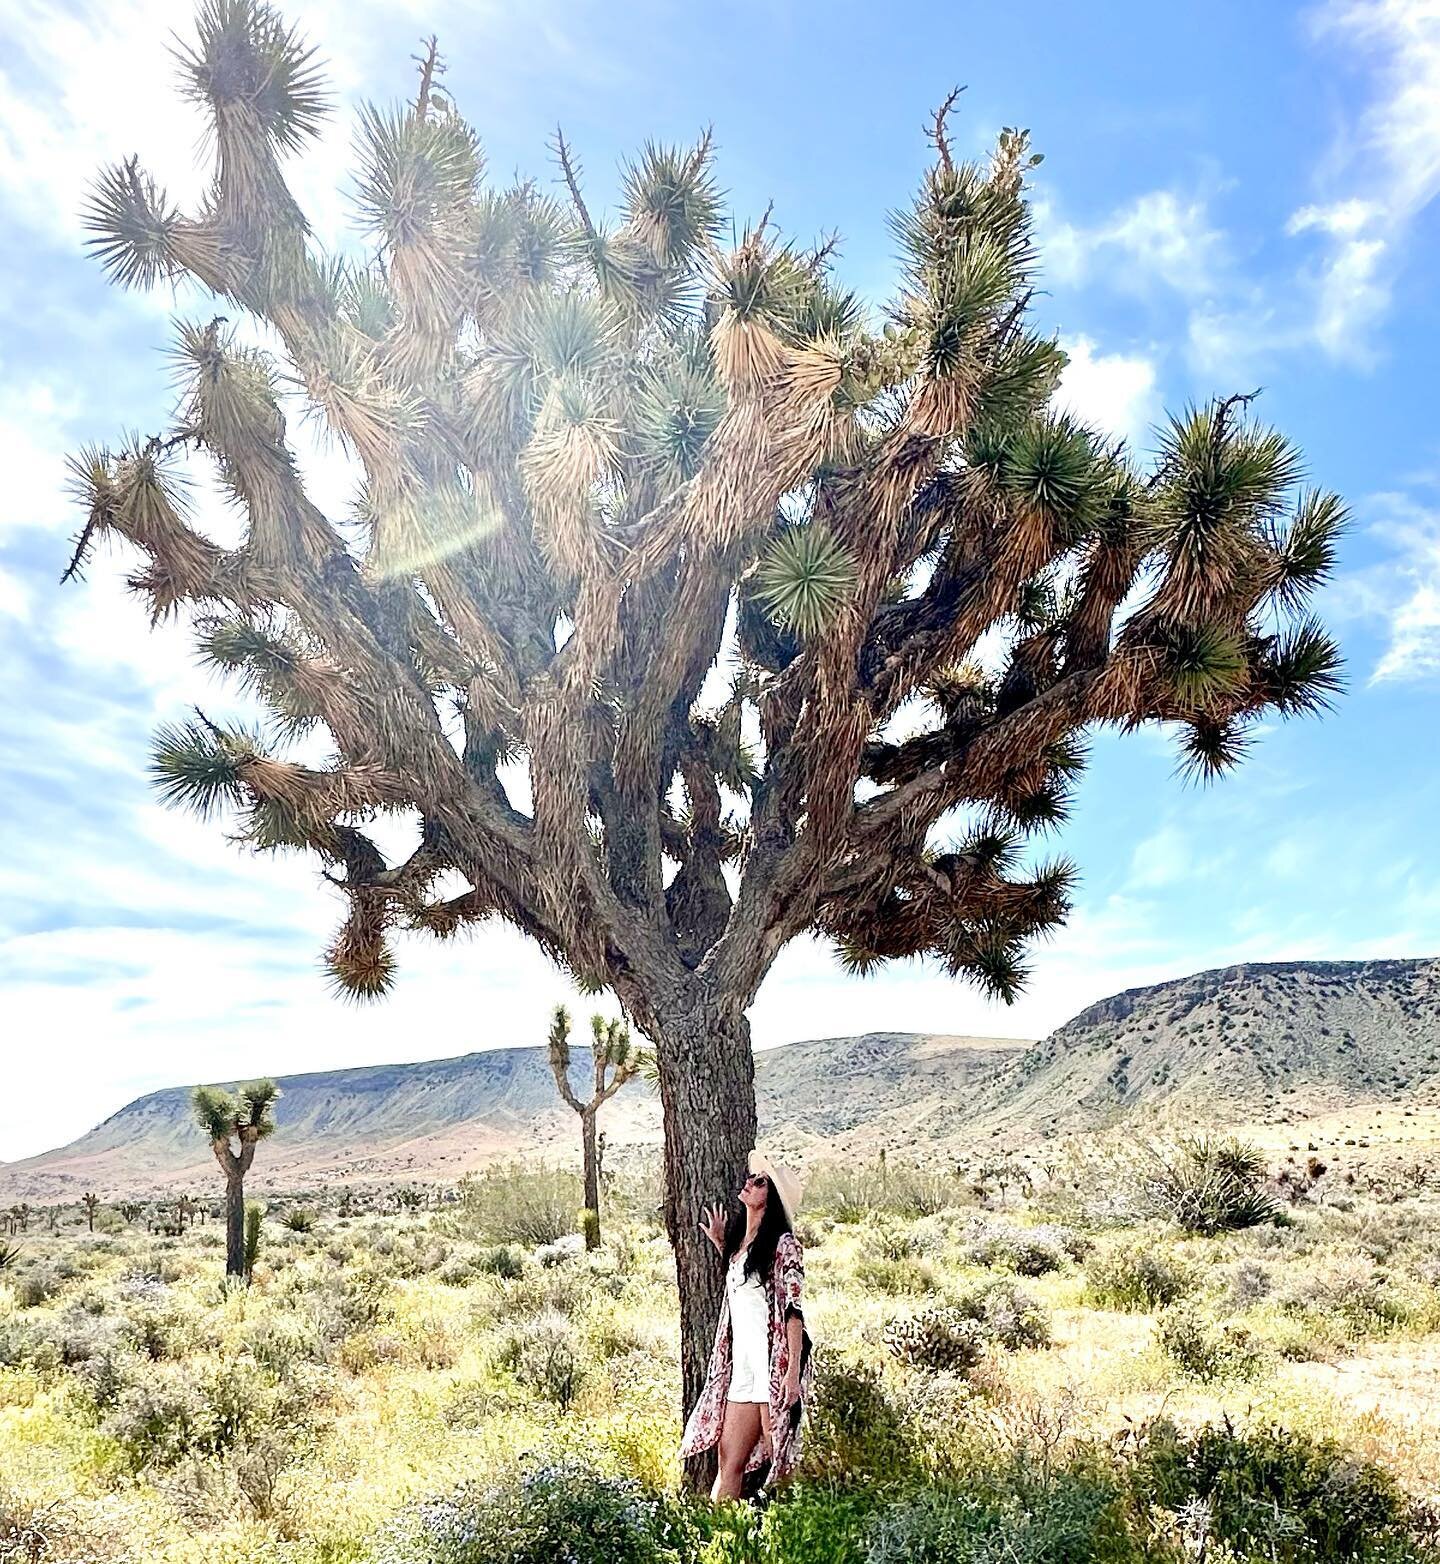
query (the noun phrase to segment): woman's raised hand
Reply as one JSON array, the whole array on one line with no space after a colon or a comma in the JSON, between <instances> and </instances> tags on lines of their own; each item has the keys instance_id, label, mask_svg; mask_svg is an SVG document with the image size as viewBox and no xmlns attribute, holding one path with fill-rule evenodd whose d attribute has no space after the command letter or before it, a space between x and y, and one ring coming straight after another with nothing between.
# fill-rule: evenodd
<instances>
[{"instance_id":1,"label":"woman's raised hand","mask_svg":"<svg viewBox=\"0 0 1440 1564\"><path fill-rule=\"evenodd\" d=\"M723 1206L716 1205L708 1208L699 1224L701 1229L719 1251L723 1253L725 1235L727 1222Z\"/></svg>"}]
</instances>

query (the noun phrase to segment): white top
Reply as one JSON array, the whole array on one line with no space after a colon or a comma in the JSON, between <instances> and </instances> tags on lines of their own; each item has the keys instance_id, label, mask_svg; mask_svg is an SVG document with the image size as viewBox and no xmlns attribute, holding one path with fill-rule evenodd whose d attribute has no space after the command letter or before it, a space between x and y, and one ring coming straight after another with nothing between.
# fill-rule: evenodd
<instances>
[{"instance_id":1,"label":"white top","mask_svg":"<svg viewBox=\"0 0 1440 1564\"><path fill-rule=\"evenodd\" d=\"M732 1330L732 1358L736 1364L747 1363L768 1364L768 1308L764 1287L758 1275L744 1276L745 1250L732 1257L727 1270L726 1283Z\"/></svg>"}]
</instances>

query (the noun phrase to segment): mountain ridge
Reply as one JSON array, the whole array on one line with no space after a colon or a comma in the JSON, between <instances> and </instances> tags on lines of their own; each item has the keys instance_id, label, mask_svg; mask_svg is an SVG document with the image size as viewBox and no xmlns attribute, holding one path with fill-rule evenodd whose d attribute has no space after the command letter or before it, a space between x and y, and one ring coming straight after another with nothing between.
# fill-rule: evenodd
<instances>
[{"instance_id":1,"label":"mountain ridge","mask_svg":"<svg viewBox=\"0 0 1440 1564\"><path fill-rule=\"evenodd\" d=\"M756 1051L756 1081L762 1136L797 1156L869 1155L880 1145L945 1156L983 1144L1004 1149L1137 1116L1276 1122L1365 1101L1440 1101L1440 959L1414 957L1375 960L1242 963L1126 990L1094 1002L1039 1042L895 1031L804 1041ZM573 1158L577 1141L575 1117L557 1096L544 1047L526 1045L403 1064L365 1065L282 1076L281 1129L254 1169L256 1190L355 1180L449 1179L502 1157ZM210 1177L209 1149L190 1121L189 1086L146 1092L64 1147L0 1166L0 1198L74 1198L82 1188L103 1186L108 1194L160 1191ZM638 1081L607 1104L605 1128L613 1157L648 1152L660 1143L660 1109L653 1089ZM589 1052L576 1047L573 1067L583 1071Z\"/></svg>"}]
</instances>

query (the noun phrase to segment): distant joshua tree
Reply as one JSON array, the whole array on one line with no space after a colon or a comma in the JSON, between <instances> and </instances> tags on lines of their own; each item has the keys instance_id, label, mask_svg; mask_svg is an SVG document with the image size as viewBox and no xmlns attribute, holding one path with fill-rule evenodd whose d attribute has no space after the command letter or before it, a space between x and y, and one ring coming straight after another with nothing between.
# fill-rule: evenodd
<instances>
[{"instance_id":1,"label":"distant joshua tree","mask_svg":"<svg viewBox=\"0 0 1440 1564\"><path fill-rule=\"evenodd\" d=\"M637 1072L641 1052L634 1047L628 1027L618 1020L607 1021L599 1014L592 1016L593 1094L584 1102L573 1091L568 1076L570 1062L569 1045L570 1017L564 1006L555 1006L549 1037L549 1061L561 1096L581 1118L584 1177L585 1231L587 1249L597 1248L600 1240L599 1203L600 1153L596 1133L596 1116L601 1105L615 1095Z\"/></svg>"},{"instance_id":2,"label":"distant joshua tree","mask_svg":"<svg viewBox=\"0 0 1440 1564\"><path fill-rule=\"evenodd\" d=\"M197 1122L211 1140L212 1148L226 1180L226 1273L229 1277L248 1278L246 1259L246 1211L243 1180L253 1161L257 1142L274 1132L273 1107L281 1092L273 1080L259 1080L241 1086L235 1095L217 1087L197 1086L191 1098Z\"/></svg>"},{"instance_id":3,"label":"distant joshua tree","mask_svg":"<svg viewBox=\"0 0 1440 1564\"><path fill-rule=\"evenodd\" d=\"M87 1219L88 1231L93 1233L96 1212L98 1211L101 1201L100 1194L93 1192L85 1192L82 1197L82 1201L86 1214Z\"/></svg>"}]
</instances>

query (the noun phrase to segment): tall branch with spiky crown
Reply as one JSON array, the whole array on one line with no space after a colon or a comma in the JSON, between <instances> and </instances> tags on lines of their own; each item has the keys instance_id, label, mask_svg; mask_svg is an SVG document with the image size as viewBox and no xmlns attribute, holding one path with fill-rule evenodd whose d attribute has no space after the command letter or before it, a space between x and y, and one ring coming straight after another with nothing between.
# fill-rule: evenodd
<instances>
[{"instance_id":1,"label":"tall branch with spiky crown","mask_svg":"<svg viewBox=\"0 0 1440 1564\"><path fill-rule=\"evenodd\" d=\"M811 252L781 239L767 216L728 247L708 134L689 150L650 145L625 169L615 217L592 213L570 145L556 137L559 201L531 183L487 187L481 150L427 48L414 102L360 115L356 206L374 247L363 263L321 255L281 171L315 134L327 107L313 55L260 0L206 0L182 82L212 120L216 177L200 212L184 216L132 160L102 174L88 214L97 254L117 283L143 287L188 273L225 301L218 319L179 326L174 354L185 392L175 429L73 461L86 518L73 569L102 534L118 534L142 555L132 582L158 617L191 608L205 658L244 681L276 715L268 734L198 718L161 733L153 767L167 800L234 812L255 847L314 852L349 905L326 962L341 989L374 998L393 984L397 930L448 936L496 916L520 928L588 989L610 988L656 1050L665 1120L667 1211L682 1291L684 1402L697 1395L720 1288L696 1219L740 1173L756 1129L747 1008L786 941L816 930L855 971L897 956L927 956L1009 1000L1023 984L1025 944L1066 917L1073 870L1026 858L1025 839L1063 822L1090 728L1172 724L1189 767L1209 778L1235 764L1257 717L1316 711L1338 687L1338 653L1302 604L1331 568L1344 510L1334 494L1301 490L1298 453L1232 397L1173 418L1150 466L1050 406L1065 357L1030 315L1036 261L1024 183L1037 160L1023 131L1005 130L985 164L956 161L940 110L931 126L936 160L893 223L904 279L881 325L833 277L833 241ZM322 514L305 492L280 409L281 384L297 387L365 471L353 530ZM239 547L220 548L193 525L174 463L181 448L208 454L248 524ZM363 827L383 810L416 820L414 851L390 864ZM316 770L283 758L283 741L304 732L328 738L334 760ZM240 312L271 327L280 356L247 345L225 319Z\"/></svg>"},{"instance_id":2,"label":"tall branch with spiky crown","mask_svg":"<svg viewBox=\"0 0 1440 1564\"><path fill-rule=\"evenodd\" d=\"M562 1100L580 1116L582 1133L582 1163L584 1198L584 1234L587 1249L598 1249L601 1235L600 1192L600 1144L597 1140L597 1116L599 1109L634 1077L642 1062L624 1022L597 1014L591 1016L592 1043L591 1048L592 1084L590 1095L582 1101L570 1083L570 1015L563 1005L555 1006L547 1041L550 1067Z\"/></svg>"}]
</instances>

